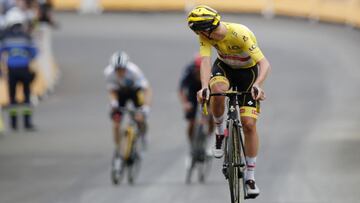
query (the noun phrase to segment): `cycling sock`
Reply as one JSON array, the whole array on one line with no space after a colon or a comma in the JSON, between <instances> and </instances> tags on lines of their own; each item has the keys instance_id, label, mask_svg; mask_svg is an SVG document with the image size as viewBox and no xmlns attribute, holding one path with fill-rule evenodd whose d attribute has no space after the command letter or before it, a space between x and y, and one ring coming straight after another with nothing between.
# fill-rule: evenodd
<instances>
[{"instance_id":1,"label":"cycling sock","mask_svg":"<svg viewBox=\"0 0 360 203\"><path fill-rule=\"evenodd\" d=\"M215 117L214 115L215 129L215 133L218 135L224 135L224 127L223 120L224 116L223 115L219 117Z\"/></svg>"},{"instance_id":2,"label":"cycling sock","mask_svg":"<svg viewBox=\"0 0 360 203\"><path fill-rule=\"evenodd\" d=\"M245 180L255 180L255 171L256 161L256 157L250 157L246 156L247 165L247 169L245 175Z\"/></svg>"}]
</instances>

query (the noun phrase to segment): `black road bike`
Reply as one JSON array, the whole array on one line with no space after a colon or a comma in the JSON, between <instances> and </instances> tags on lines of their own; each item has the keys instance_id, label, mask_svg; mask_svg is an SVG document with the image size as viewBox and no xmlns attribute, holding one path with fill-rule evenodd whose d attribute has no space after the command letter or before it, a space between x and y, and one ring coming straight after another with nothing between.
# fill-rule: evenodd
<instances>
[{"instance_id":1,"label":"black road bike","mask_svg":"<svg viewBox=\"0 0 360 203\"><path fill-rule=\"evenodd\" d=\"M191 152L190 161L190 165L187 169L186 174L186 183L190 185L193 173L193 172L197 170L198 176L198 180L200 183L204 183L211 169L211 163L212 157L206 152L207 148L208 140L210 136L209 121L209 116L204 115L201 113L201 109L200 104L195 117L195 126L192 134L192 138L190 144L190 154Z\"/></svg>"},{"instance_id":2,"label":"black road bike","mask_svg":"<svg viewBox=\"0 0 360 203\"><path fill-rule=\"evenodd\" d=\"M247 165L246 160L244 141L241 122L239 114L239 106L238 97L248 94L251 96L251 92L241 92L230 90L223 93L211 93L209 97L216 96L222 96L227 97L227 115L226 126L227 132L225 133L224 154L223 166L222 171L225 177L228 181L231 198L231 203L238 203L242 202L246 199L255 198L255 197L247 194L245 187L245 178L244 174ZM206 111L206 108L203 109Z\"/></svg>"}]
</instances>

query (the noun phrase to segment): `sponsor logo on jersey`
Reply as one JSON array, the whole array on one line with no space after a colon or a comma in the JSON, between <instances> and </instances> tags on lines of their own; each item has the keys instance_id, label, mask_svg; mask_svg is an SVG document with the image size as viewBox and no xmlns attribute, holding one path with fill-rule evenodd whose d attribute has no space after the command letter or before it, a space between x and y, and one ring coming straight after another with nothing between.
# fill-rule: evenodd
<instances>
[{"instance_id":1,"label":"sponsor logo on jersey","mask_svg":"<svg viewBox=\"0 0 360 203\"><path fill-rule=\"evenodd\" d=\"M237 45L231 45L233 46L228 46L228 49L231 50L237 50L241 49L241 47Z\"/></svg>"},{"instance_id":2,"label":"sponsor logo on jersey","mask_svg":"<svg viewBox=\"0 0 360 203\"><path fill-rule=\"evenodd\" d=\"M254 51L257 47L256 44L253 44L249 49L250 51Z\"/></svg>"}]
</instances>

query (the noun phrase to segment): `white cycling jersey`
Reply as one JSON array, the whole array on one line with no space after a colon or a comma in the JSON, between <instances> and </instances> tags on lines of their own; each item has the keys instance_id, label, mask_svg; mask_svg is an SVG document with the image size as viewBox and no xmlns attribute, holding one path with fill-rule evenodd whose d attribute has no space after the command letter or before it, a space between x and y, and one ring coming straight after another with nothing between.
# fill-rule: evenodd
<instances>
[{"instance_id":1,"label":"white cycling jersey","mask_svg":"<svg viewBox=\"0 0 360 203\"><path fill-rule=\"evenodd\" d=\"M148 81L145 77L143 73L138 67L138 66L131 62L129 62L126 68L126 72L123 78L119 78L115 71L114 66L113 68L110 64L105 68L104 73L106 78L107 86L108 90L113 90L117 91L123 88L147 88L149 85Z\"/></svg>"}]
</instances>

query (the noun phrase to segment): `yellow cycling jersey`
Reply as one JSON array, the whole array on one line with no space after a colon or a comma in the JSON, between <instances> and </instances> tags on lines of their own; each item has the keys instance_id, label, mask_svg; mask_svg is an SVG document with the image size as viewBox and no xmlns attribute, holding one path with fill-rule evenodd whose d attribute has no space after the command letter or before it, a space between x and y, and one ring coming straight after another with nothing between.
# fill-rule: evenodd
<instances>
[{"instance_id":1,"label":"yellow cycling jersey","mask_svg":"<svg viewBox=\"0 0 360 203\"><path fill-rule=\"evenodd\" d=\"M264 56L257 44L256 38L252 31L244 25L232 23L222 22L226 27L227 31L226 35L223 40L218 41L211 39L206 38L205 36L199 35L200 47L200 56L211 56L211 48L214 47L217 51L219 59L233 68L248 68L253 66L262 59L264 58Z\"/></svg>"}]
</instances>

